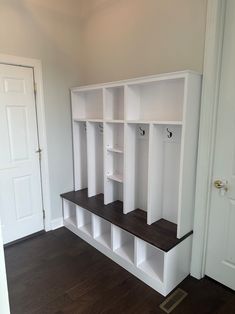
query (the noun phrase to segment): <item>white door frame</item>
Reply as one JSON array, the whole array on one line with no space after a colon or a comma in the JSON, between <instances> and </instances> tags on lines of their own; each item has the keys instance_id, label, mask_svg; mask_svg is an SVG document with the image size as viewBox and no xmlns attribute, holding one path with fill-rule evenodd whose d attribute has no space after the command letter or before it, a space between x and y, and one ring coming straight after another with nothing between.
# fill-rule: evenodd
<instances>
[{"instance_id":1,"label":"white door frame","mask_svg":"<svg viewBox=\"0 0 235 314\"><path fill-rule=\"evenodd\" d=\"M226 4L227 0L208 0L205 47L203 79L201 106L201 112L199 136L198 158L197 169L197 176L195 202L195 208L193 246L192 254L191 275L199 279L205 276L205 264L207 245L210 207L212 180L212 174L214 158L215 139L219 89L220 83L221 65L224 31Z\"/></svg>"},{"instance_id":2,"label":"white door frame","mask_svg":"<svg viewBox=\"0 0 235 314\"><path fill-rule=\"evenodd\" d=\"M19 66L32 67L34 74L34 78L37 88L36 98L36 102L37 118L40 147L42 149L41 160L41 172L42 188L43 206L45 213L45 231L51 230L51 212L50 191L49 178L48 155L46 133L45 110L43 90L42 67L41 61L37 59L26 58L15 56L10 55L0 54L0 63L5 64Z\"/></svg>"}]
</instances>

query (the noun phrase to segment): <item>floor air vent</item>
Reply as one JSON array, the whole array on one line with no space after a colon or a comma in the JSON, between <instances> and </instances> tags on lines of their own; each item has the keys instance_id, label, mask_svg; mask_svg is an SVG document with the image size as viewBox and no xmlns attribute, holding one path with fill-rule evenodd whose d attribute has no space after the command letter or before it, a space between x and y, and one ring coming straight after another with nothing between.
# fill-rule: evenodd
<instances>
[{"instance_id":1,"label":"floor air vent","mask_svg":"<svg viewBox=\"0 0 235 314\"><path fill-rule=\"evenodd\" d=\"M167 313L171 313L184 299L187 295L187 292L186 292L179 288L177 288L160 306L160 307L163 311Z\"/></svg>"}]
</instances>

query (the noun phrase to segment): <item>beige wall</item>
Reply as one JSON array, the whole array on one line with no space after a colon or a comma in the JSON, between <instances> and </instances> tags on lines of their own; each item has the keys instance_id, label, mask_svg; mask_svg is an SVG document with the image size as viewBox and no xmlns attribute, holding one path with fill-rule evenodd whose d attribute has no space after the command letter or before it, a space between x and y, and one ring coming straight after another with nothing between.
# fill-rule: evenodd
<instances>
[{"instance_id":1,"label":"beige wall","mask_svg":"<svg viewBox=\"0 0 235 314\"><path fill-rule=\"evenodd\" d=\"M85 5L81 22L83 38L84 56L84 78L83 83L91 83L102 82L152 74L188 69L202 71L205 32L206 10L207 0L88 0L83 0Z\"/></svg>"},{"instance_id":2,"label":"beige wall","mask_svg":"<svg viewBox=\"0 0 235 314\"><path fill-rule=\"evenodd\" d=\"M52 210L52 219L61 216L61 202L58 194L72 189L73 183L69 87L88 83L101 82L122 79L138 76L185 69L202 70L206 12L206 0L0 0L0 53L42 59L43 71L49 158Z\"/></svg>"},{"instance_id":3,"label":"beige wall","mask_svg":"<svg viewBox=\"0 0 235 314\"><path fill-rule=\"evenodd\" d=\"M50 178L52 209L52 219L61 216L61 201L59 196L61 192L71 190L73 182L72 167L71 130L70 117L70 108L69 87L79 84L81 77L79 69L81 60L79 50L79 42L78 19L79 9L78 0L0 0L0 53L41 59L43 67L44 90L46 115L47 132L49 155Z\"/></svg>"}]
</instances>

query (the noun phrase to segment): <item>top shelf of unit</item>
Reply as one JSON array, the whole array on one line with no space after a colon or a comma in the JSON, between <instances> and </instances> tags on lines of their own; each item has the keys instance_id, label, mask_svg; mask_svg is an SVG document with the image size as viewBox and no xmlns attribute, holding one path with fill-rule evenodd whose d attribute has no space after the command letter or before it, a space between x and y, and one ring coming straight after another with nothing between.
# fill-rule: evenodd
<instances>
[{"instance_id":1,"label":"top shelf of unit","mask_svg":"<svg viewBox=\"0 0 235 314\"><path fill-rule=\"evenodd\" d=\"M96 84L80 86L70 88L71 92L78 92L96 90L102 88L123 87L126 85L138 84L147 83L155 81L160 81L174 79L180 79L185 78L189 75L192 75L201 77L203 75L200 73L195 71L189 70L183 70L185 71L180 71L174 72L155 75L145 76L141 77L137 77L133 79L129 79L125 80L108 82L109 83Z\"/></svg>"},{"instance_id":2,"label":"top shelf of unit","mask_svg":"<svg viewBox=\"0 0 235 314\"><path fill-rule=\"evenodd\" d=\"M165 125L181 125L184 123L181 121L157 121L139 120L112 120L94 119L73 119L74 122L92 122L109 123L118 123L122 124L126 123L135 124L148 124Z\"/></svg>"}]
</instances>

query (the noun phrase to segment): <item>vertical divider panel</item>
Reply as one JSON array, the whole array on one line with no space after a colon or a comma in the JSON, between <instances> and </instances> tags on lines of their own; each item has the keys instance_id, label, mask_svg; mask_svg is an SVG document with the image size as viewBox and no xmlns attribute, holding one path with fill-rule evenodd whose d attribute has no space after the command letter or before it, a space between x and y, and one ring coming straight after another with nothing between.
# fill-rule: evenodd
<instances>
[{"instance_id":1,"label":"vertical divider panel","mask_svg":"<svg viewBox=\"0 0 235 314\"><path fill-rule=\"evenodd\" d=\"M131 127L132 126L126 123L125 122L124 131L124 183L125 181L124 188L124 214L126 214L134 210L135 208L135 167L136 167L135 163L135 159L133 155L135 155L136 149L136 135L135 128Z\"/></svg>"},{"instance_id":2,"label":"vertical divider panel","mask_svg":"<svg viewBox=\"0 0 235 314\"><path fill-rule=\"evenodd\" d=\"M103 158L103 150L104 152L103 143L103 123L87 122L87 142L88 174L88 198L104 192L104 188L103 183L104 185Z\"/></svg>"},{"instance_id":3,"label":"vertical divider panel","mask_svg":"<svg viewBox=\"0 0 235 314\"><path fill-rule=\"evenodd\" d=\"M86 122L79 122L73 121L73 137L74 159L74 178L75 190L80 190L86 188L87 188L87 143L86 126Z\"/></svg>"},{"instance_id":4,"label":"vertical divider panel","mask_svg":"<svg viewBox=\"0 0 235 314\"><path fill-rule=\"evenodd\" d=\"M162 130L161 126L150 124L149 141L149 151L148 184L148 203L147 218L147 222L149 225L162 218L162 182L163 160L162 134Z\"/></svg>"}]
</instances>

